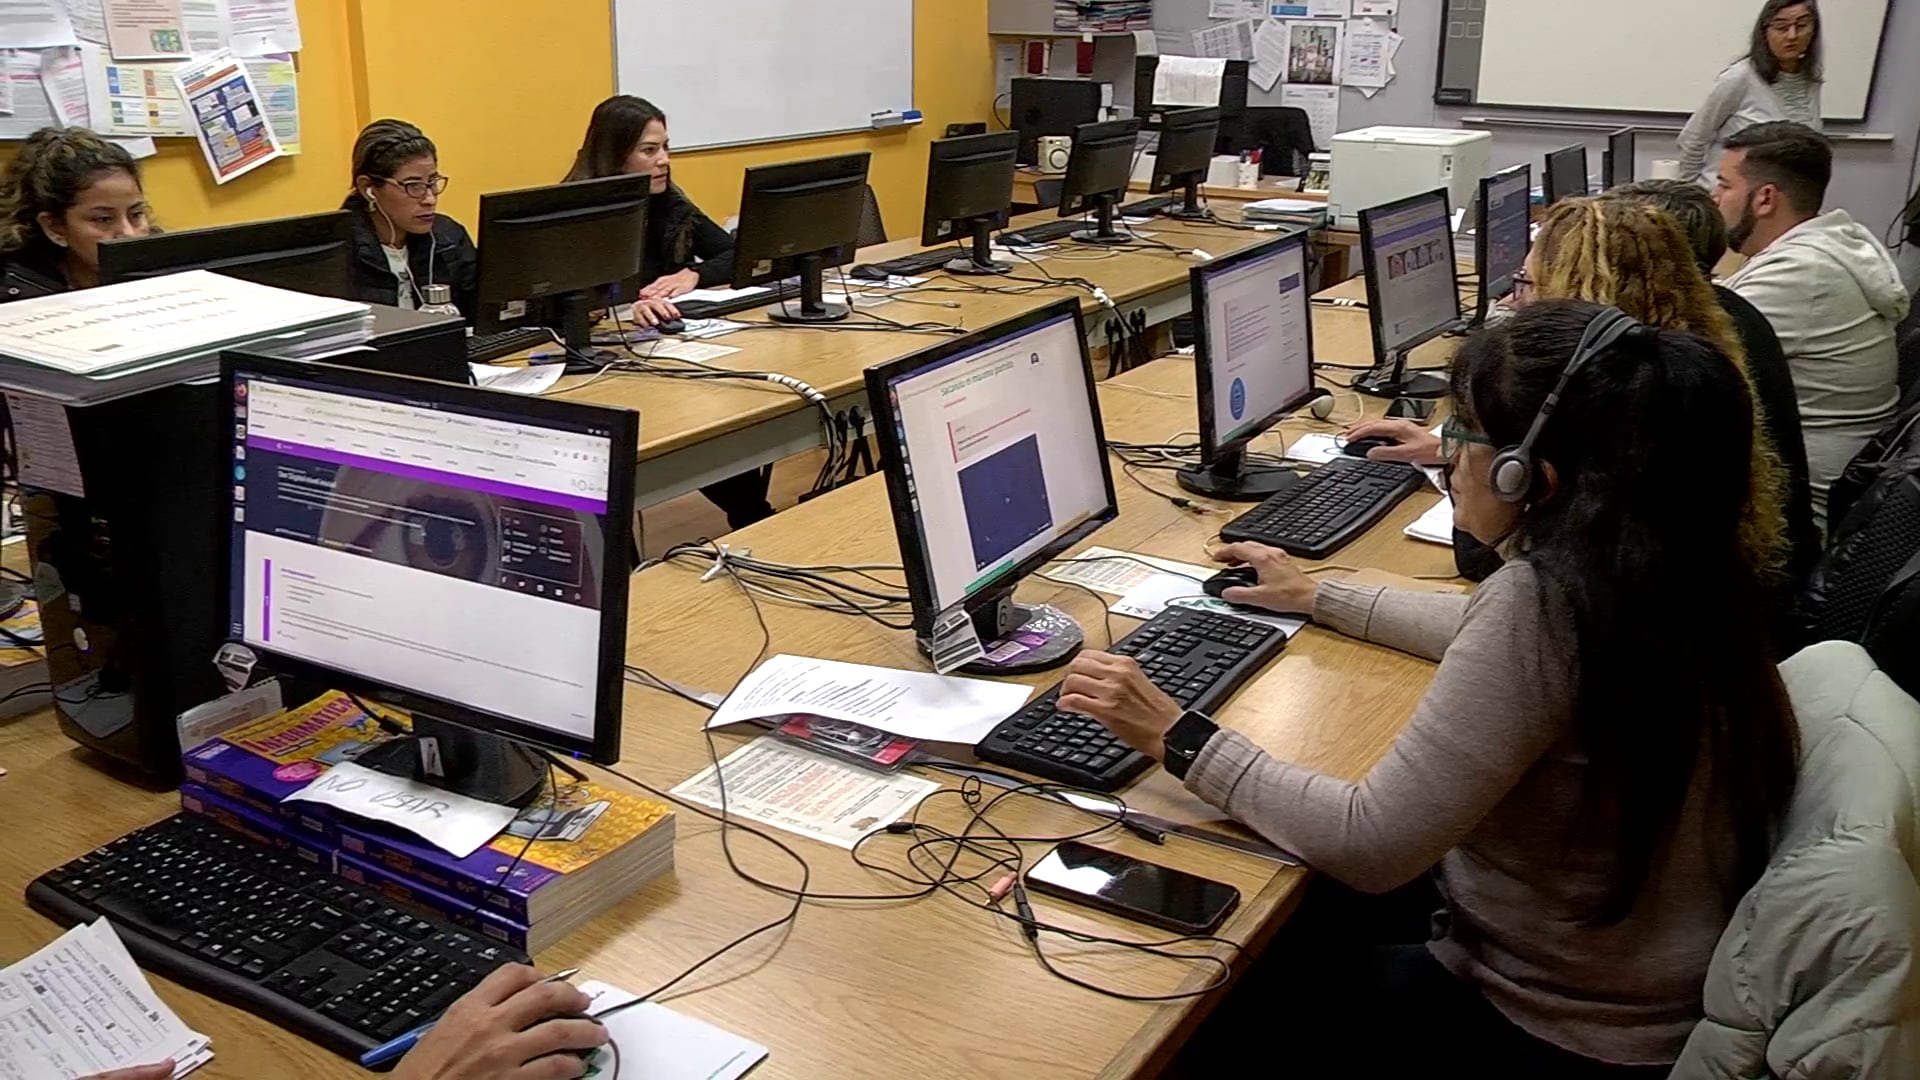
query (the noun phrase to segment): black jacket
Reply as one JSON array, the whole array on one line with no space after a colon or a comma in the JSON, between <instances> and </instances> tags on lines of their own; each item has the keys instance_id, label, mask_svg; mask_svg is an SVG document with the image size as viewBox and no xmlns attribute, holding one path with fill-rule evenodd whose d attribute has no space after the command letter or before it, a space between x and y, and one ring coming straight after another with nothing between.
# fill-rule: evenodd
<instances>
[{"instance_id":1,"label":"black jacket","mask_svg":"<svg viewBox=\"0 0 1920 1080\"><path fill-rule=\"evenodd\" d=\"M695 259L703 260L696 266L701 287L724 286L730 283L734 269L734 237L709 218L676 186L670 185L667 190L650 198L647 221L648 236L639 280L642 287L661 277L695 265Z\"/></svg>"},{"instance_id":2,"label":"black jacket","mask_svg":"<svg viewBox=\"0 0 1920 1080\"><path fill-rule=\"evenodd\" d=\"M409 262L415 283L422 291L428 283L450 285L452 300L469 323L477 317L478 252L463 225L443 214L436 217L430 235L408 235ZM353 285L357 301L395 306L399 295L399 280L390 268L381 243L362 200L350 197L346 207L353 210Z\"/></svg>"},{"instance_id":3,"label":"black jacket","mask_svg":"<svg viewBox=\"0 0 1920 1080\"><path fill-rule=\"evenodd\" d=\"M1788 570L1791 588L1799 588L1822 553L1823 542L1812 515L1808 462L1798 407L1798 399L1788 362L1775 332L1764 314L1729 288L1716 284L1715 291L1721 304L1734 323L1747 359L1747 367L1764 429L1789 477L1784 513L1790 547Z\"/></svg>"}]
</instances>

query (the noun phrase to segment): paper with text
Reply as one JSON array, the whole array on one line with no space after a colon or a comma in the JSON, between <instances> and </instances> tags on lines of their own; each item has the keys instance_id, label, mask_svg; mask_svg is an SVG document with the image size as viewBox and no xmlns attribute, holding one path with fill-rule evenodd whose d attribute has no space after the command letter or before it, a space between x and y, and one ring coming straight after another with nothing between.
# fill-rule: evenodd
<instances>
[{"instance_id":1,"label":"paper with text","mask_svg":"<svg viewBox=\"0 0 1920 1080\"><path fill-rule=\"evenodd\" d=\"M1249 79L1263 91L1271 91L1285 74L1290 36L1283 23L1267 21L1257 26L1254 33Z\"/></svg>"},{"instance_id":2,"label":"paper with text","mask_svg":"<svg viewBox=\"0 0 1920 1080\"><path fill-rule=\"evenodd\" d=\"M74 45L79 40L74 23L65 5L55 0L0 0L0 44L9 49L30 49Z\"/></svg>"},{"instance_id":3,"label":"paper with text","mask_svg":"<svg viewBox=\"0 0 1920 1080\"><path fill-rule=\"evenodd\" d=\"M231 22L232 48L237 55L249 57L269 54L298 52L303 48L295 0L227 0Z\"/></svg>"},{"instance_id":4,"label":"paper with text","mask_svg":"<svg viewBox=\"0 0 1920 1080\"><path fill-rule=\"evenodd\" d=\"M115 58L121 60L164 59L184 59L191 55L187 40L183 0L103 0L110 49Z\"/></svg>"},{"instance_id":5,"label":"paper with text","mask_svg":"<svg viewBox=\"0 0 1920 1080\"><path fill-rule=\"evenodd\" d=\"M1289 84L1282 89L1282 105L1303 109L1308 116L1316 147L1324 149L1331 146L1331 139L1337 128L1339 90L1338 86L1298 86Z\"/></svg>"},{"instance_id":6,"label":"paper with text","mask_svg":"<svg viewBox=\"0 0 1920 1080\"><path fill-rule=\"evenodd\" d=\"M176 1078L211 1059L208 1037L189 1029L152 989L106 919L75 927L50 944L0 972L0 1079L25 1080L82 1076L174 1058Z\"/></svg>"},{"instance_id":7,"label":"paper with text","mask_svg":"<svg viewBox=\"0 0 1920 1080\"><path fill-rule=\"evenodd\" d=\"M470 366L476 384L487 389L525 395L537 395L543 393L557 383L564 372L565 364L557 362L519 366L498 366L476 363Z\"/></svg>"},{"instance_id":8,"label":"paper with text","mask_svg":"<svg viewBox=\"0 0 1920 1080\"><path fill-rule=\"evenodd\" d=\"M1237 618L1275 627L1290 636L1305 626L1306 618L1247 609L1206 595L1199 584L1188 578L1172 574L1159 574L1114 602L1108 609L1115 614L1141 619L1149 619L1170 607L1178 607Z\"/></svg>"},{"instance_id":9,"label":"paper with text","mask_svg":"<svg viewBox=\"0 0 1920 1080\"><path fill-rule=\"evenodd\" d=\"M102 0L64 0L64 7L70 19L77 40L105 45L107 41L107 31Z\"/></svg>"},{"instance_id":10,"label":"paper with text","mask_svg":"<svg viewBox=\"0 0 1920 1080\"><path fill-rule=\"evenodd\" d=\"M974 744L1026 702L1032 688L1020 685L781 654L769 658L743 679L709 721L708 728L796 713L808 713L864 724L899 736L930 741Z\"/></svg>"},{"instance_id":11,"label":"paper with text","mask_svg":"<svg viewBox=\"0 0 1920 1080\"><path fill-rule=\"evenodd\" d=\"M1092 547L1077 555L1054 562L1042 569L1041 575L1051 580L1078 585L1109 595L1122 596L1162 572L1185 576L1197 582L1209 577L1219 569L1102 547Z\"/></svg>"},{"instance_id":12,"label":"paper with text","mask_svg":"<svg viewBox=\"0 0 1920 1080\"><path fill-rule=\"evenodd\" d=\"M88 91L90 112L95 129L107 135L154 136L182 136L191 134L186 107L172 79L175 63L122 61L112 57L106 47L84 42L80 47Z\"/></svg>"},{"instance_id":13,"label":"paper with text","mask_svg":"<svg viewBox=\"0 0 1920 1080\"><path fill-rule=\"evenodd\" d=\"M1214 106L1219 105L1226 63L1225 59L1181 56L1162 56L1155 67L1152 103L1157 106Z\"/></svg>"},{"instance_id":14,"label":"paper with text","mask_svg":"<svg viewBox=\"0 0 1920 1080\"><path fill-rule=\"evenodd\" d=\"M908 773L881 773L819 754L774 736L764 736L747 744L672 790L672 795L719 810L723 783L727 815L813 838L849 850L863 837L908 814L916 804L942 785Z\"/></svg>"},{"instance_id":15,"label":"paper with text","mask_svg":"<svg viewBox=\"0 0 1920 1080\"><path fill-rule=\"evenodd\" d=\"M768 1056L768 1048L653 1002L634 1004L638 996L591 979L576 986L591 999L586 1013L596 1016L611 1009L602 1020L617 1048L618 1073L641 1080L735 1080ZM590 1063L588 1075L615 1078L616 1054L602 1048Z\"/></svg>"},{"instance_id":16,"label":"paper with text","mask_svg":"<svg viewBox=\"0 0 1920 1080\"><path fill-rule=\"evenodd\" d=\"M52 400L8 390L5 394L15 443L17 473L20 485L85 498L85 489L65 406Z\"/></svg>"},{"instance_id":17,"label":"paper with text","mask_svg":"<svg viewBox=\"0 0 1920 1080\"><path fill-rule=\"evenodd\" d=\"M40 128L52 125L56 122L50 101L40 79L40 54L30 50L0 51L0 78L6 81L10 112L0 116L0 139L24 139Z\"/></svg>"},{"instance_id":18,"label":"paper with text","mask_svg":"<svg viewBox=\"0 0 1920 1080\"><path fill-rule=\"evenodd\" d=\"M1389 34L1369 21L1364 21L1349 30L1344 46L1344 78L1345 84L1366 90L1377 90L1386 86L1392 76L1389 66Z\"/></svg>"},{"instance_id":19,"label":"paper with text","mask_svg":"<svg viewBox=\"0 0 1920 1080\"><path fill-rule=\"evenodd\" d=\"M1254 20L1245 19L1236 21L1201 27L1193 32L1193 50L1196 56L1232 60L1249 60L1252 56L1255 25Z\"/></svg>"},{"instance_id":20,"label":"paper with text","mask_svg":"<svg viewBox=\"0 0 1920 1080\"><path fill-rule=\"evenodd\" d=\"M284 154L249 71L242 61L223 51L202 60L179 66L172 74L181 98L186 102L194 133L217 184L224 184Z\"/></svg>"},{"instance_id":21,"label":"paper with text","mask_svg":"<svg viewBox=\"0 0 1920 1080\"><path fill-rule=\"evenodd\" d=\"M504 830L517 814L513 807L484 802L415 780L380 773L348 761L333 766L302 790L287 796L284 801L312 802L400 827L463 859Z\"/></svg>"},{"instance_id":22,"label":"paper with text","mask_svg":"<svg viewBox=\"0 0 1920 1080\"><path fill-rule=\"evenodd\" d=\"M247 56L244 63L260 96L260 104L284 154L295 155L301 153L301 131L296 67L290 55Z\"/></svg>"}]
</instances>

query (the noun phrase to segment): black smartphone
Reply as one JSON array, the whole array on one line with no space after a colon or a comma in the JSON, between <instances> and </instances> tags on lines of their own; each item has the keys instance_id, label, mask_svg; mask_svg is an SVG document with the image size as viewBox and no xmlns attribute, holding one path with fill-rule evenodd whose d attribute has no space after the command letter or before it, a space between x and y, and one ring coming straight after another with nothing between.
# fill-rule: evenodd
<instances>
[{"instance_id":1,"label":"black smartphone","mask_svg":"<svg viewBox=\"0 0 1920 1080\"><path fill-rule=\"evenodd\" d=\"M1399 397L1393 400L1386 411L1386 417L1419 420L1423 421L1431 418L1436 408L1437 401L1430 399Z\"/></svg>"},{"instance_id":2,"label":"black smartphone","mask_svg":"<svg viewBox=\"0 0 1920 1080\"><path fill-rule=\"evenodd\" d=\"M1042 894L1071 901L1177 933L1199 935L1213 932L1237 906L1241 896L1235 887L1076 841L1060 843L1025 875L1026 888Z\"/></svg>"}]
</instances>

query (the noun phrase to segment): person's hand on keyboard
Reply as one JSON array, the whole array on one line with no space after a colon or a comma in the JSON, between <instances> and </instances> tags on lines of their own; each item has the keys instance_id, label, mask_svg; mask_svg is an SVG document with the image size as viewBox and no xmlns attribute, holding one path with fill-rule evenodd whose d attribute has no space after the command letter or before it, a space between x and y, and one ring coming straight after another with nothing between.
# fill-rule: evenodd
<instances>
[{"instance_id":1,"label":"person's hand on keyboard","mask_svg":"<svg viewBox=\"0 0 1920 1080\"><path fill-rule=\"evenodd\" d=\"M1209 553L1215 561L1231 565L1250 566L1258 576L1258 585L1229 587L1220 594L1226 602L1256 607L1279 613L1311 615L1318 592L1318 585L1295 564L1284 551L1261 544L1244 542L1224 545Z\"/></svg>"},{"instance_id":2,"label":"person's hand on keyboard","mask_svg":"<svg viewBox=\"0 0 1920 1080\"><path fill-rule=\"evenodd\" d=\"M1147 678L1135 659L1096 651L1084 651L1074 658L1061 685L1058 708L1090 716L1136 750L1159 762L1163 757L1165 732L1183 715L1181 706Z\"/></svg>"},{"instance_id":3,"label":"person's hand on keyboard","mask_svg":"<svg viewBox=\"0 0 1920 1080\"><path fill-rule=\"evenodd\" d=\"M592 999L566 982L546 982L534 968L510 963L499 968L447 1008L443 1016L402 1059L391 1075L396 1080L563 1080L584 1075L587 1063L574 1052L593 1050L609 1041L607 1031L598 1021L582 1018Z\"/></svg>"},{"instance_id":4,"label":"person's hand on keyboard","mask_svg":"<svg viewBox=\"0 0 1920 1080\"><path fill-rule=\"evenodd\" d=\"M1371 419L1354 424L1343 435L1349 441L1373 437L1392 439L1392 445L1376 447L1367 454L1369 460L1400 462L1413 465L1438 466L1444 464L1440 438L1419 422L1402 419Z\"/></svg>"},{"instance_id":5,"label":"person's hand on keyboard","mask_svg":"<svg viewBox=\"0 0 1920 1080\"><path fill-rule=\"evenodd\" d=\"M647 298L643 297L631 304L631 317L634 322L643 327L656 327L664 322L681 319L680 311L671 301L663 298Z\"/></svg>"},{"instance_id":6,"label":"person's hand on keyboard","mask_svg":"<svg viewBox=\"0 0 1920 1080\"><path fill-rule=\"evenodd\" d=\"M669 300L695 290L699 285L699 276L697 271L689 268L675 273L662 276L641 289L639 296L643 299Z\"/></svg>"},{"instance_id":7,"label":"person's hand on keyboard","mask_svg":"<svg viewBox=\"0 0 1920 1080\"><path fill-rule=\"evenodd\" d=\"M175 1066L172 1060L118 1069L81 1078L79 1080L171 1080Z\"/></svg>"}]
</instances>

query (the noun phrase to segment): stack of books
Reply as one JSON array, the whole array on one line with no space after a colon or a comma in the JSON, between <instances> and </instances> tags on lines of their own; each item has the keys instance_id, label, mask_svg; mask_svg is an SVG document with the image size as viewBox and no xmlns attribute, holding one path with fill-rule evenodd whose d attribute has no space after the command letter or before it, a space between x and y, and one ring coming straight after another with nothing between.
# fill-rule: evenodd
<instances>
[{"instance_id":1,"label":"stack of books","mask_svg":"<svg viewBox=\"0 0 1920 1080\"><path fill-rule=\"evenodd\" d=\"M400 901L434 912L477 932L532 953L545 948L673 866L675 816L667 805L592 782L571 782L563 773L557 790L549 788L493 841L461 859L411 834L311 803L283 801L336 763L352 759L371 746L401 736L368 715L343 694L332 691L303 706L230 729L184 752L183 808Z\"/></svg>"},{"instance_id":2,"label":"stack of books","mask_svg":"<svg viewBox=\"0 0 1920 1080\"><path fill-rule=\"evenodd\" d=\"M1148 30L1152 28L1152 0L1054 0L1054 19L1056 30L1080 32L1122 32L1136 30Z\"/></svg>"}]
</instances>

